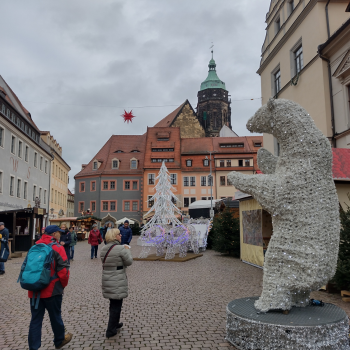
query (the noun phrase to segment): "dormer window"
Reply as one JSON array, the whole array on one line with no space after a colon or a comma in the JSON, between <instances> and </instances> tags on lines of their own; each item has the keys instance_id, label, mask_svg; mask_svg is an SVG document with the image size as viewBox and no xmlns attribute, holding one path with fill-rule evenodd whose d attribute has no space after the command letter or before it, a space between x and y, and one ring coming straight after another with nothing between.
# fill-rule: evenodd
<instances>
[{"instance_id":1,"label":"dormer window","mask_svg":"<svg viewBox=\"0 0 350 350\"><path fill-rule=\"evenodd\" d=\"M118 150L113 153L124 153L124 151L120 150Z\"/></svg>"},{"instance_id":2,"label":"dormer window","mask_svg":"<svg viewBox=\"0 0 350 350\"><path fill-rule=\"evenodd\" d=\"M192 167L192 160L186 160L186 166L188 167Z\"/></svg>"},{"instance_id":3,"label":"dormer window","mask_svg":"<svg viewBox=\"0 0 350 350\"><path fill-rule=\"evenodd\" d=\"M138 150L132 150L131 153L140 153L140 151Z\"/></svg>"},{"instance_id":4,"label":"dormer window","mask_svg":"<svg viewBox=\"0 0 350 350\"><path fill-rule=\"evenodd\" d=\"M97 170L98 168L98 163L99 162L95 161L93 163L93 170Z\"/></svg>"},{"instance_id":5,"label":"dormer window","mask_svg":"<svg viewBox=\"0 0 350 350\"><path fill-rule=\"evenodd\" d=\"M137 169L137 160L135 159L131 159L130 164L130 168L133 169Z\"/></svg>"},{"instance_id":6,"label":"dormer window","mask_svg":"<svg viewBox=\"0 0 350 350\"><path fill-rule=\"evenodd\" d=\"M254 145L254 147L262 147L262 146L261 142L255 142Z\"/></svg>"},{"instance_id":7,"label":"dormer window","mask_svg":"<svg viewBox=\"0 0 350 350\"><path fill-rule=\"evenodd\" d=\"M203 162L203 166L209 166L209 159L204 159Z\"/></svg>"},{"instance_id":8,"label":"dormer window","mask_svg":"<svg viewBox=\"0 0 350 350\"><path fill-rule=\"evenodd\" d=\"M117 159L113 159L112 162L112 168L114 169L118 169L119 167L119 161Z\"/></svg>"}]
</instances>

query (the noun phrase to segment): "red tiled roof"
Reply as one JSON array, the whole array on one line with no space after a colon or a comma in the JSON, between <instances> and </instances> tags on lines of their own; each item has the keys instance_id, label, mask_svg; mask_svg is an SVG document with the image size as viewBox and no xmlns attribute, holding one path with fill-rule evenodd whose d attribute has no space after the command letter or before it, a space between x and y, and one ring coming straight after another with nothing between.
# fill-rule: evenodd
<instances>
[{"instance_id":1,"label":"red tiled roof","mask_svg":"<svg viewBox=\"0 0 350 350\"><path fill-rule=\"evenodd\" d=\"M183 107L188 101L186 100L185 102L172 112L164 118L157 123L154 127L169 127L177 116L181 111Z\"/></svg>"},{"instance_id":2,"label":"red tiled roof","mask_svg":"<svg viewBox=\"0 0 350 350\"><path fill-rule=\"evenodd\" d=\"M332 149L333 153L333 179L336 180L350 181L350 149L340 148L334 148Z\"/></svg>"},{"instance_id":3,"label":"red tiled roof","mask_svg":"<svg viewBox=\"0 0 350 350\"><path fill-rule=\"evenodd\" d=\"M208 154L209 151L213 151L213 138L209 137L205 137L203 138L185 138L181 139L181 154Z\"/></svg>"},{"instance_id":4,"label":"red tiled roof","mask_svg":"<svg viewBox=\"0 0 350 350\"><path fill-rule=\"evenodd\" d=\"M96 176L103 175L133 175L131 174L140 175L143 171L144 153L145 147L146 135L112 135L106 143L95 156L79 173L75 175L75 178L94 175ZM133 157L138 160L138 164L137 169L130 169L130 161ZM114 158L119 160L119 169L112 169L112 161ZM94 160L101 162L100 167L96 170L92 170ZM121 153L114 153L118 150L124 151ZM139 151L137 152L131 152L133 151Z\"/></svg>"},{"instance_id":5,"label":"red tiled roof","mask_svg":"<svg viewBox=\"0 0 350 350\"><path fill-rule=\"evenodd\" d=\"M70 190L68 187L68 195L74 196L74 195Z\"/></svg>"}]
</instances>

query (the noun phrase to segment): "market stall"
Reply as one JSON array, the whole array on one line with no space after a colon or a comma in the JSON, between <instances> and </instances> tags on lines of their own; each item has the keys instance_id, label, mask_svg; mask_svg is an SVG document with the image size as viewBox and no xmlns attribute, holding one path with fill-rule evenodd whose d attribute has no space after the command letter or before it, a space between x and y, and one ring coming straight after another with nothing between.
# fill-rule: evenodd
<instances>
[{"instance_id":1,"label":"market stall","mask_svg":"<svg viewBox=\"0 0 350 350\"><path fill-rule=\"evenodd\" d=\"M92 228L93 224L97 223L102 221L102 219L89 214L79 217L77 217L77 224L78 228L77 233L77 237L79 241L87 239L89 236L90 231Z\"/></svg>"},{"instance_id":2,"label":"market stall","mask_svg":"<svg viewBox=\"0 0 350 350\"><path fill-rule=\"evenodd\" d=\"M264 264L264 256L272 235L272 219L270 214L262 208L258 202L250 195L237 191L234 199L239 200L240 240L241 252L240 257L242 261L262 268Z\"/></svg>"}]
</instances>

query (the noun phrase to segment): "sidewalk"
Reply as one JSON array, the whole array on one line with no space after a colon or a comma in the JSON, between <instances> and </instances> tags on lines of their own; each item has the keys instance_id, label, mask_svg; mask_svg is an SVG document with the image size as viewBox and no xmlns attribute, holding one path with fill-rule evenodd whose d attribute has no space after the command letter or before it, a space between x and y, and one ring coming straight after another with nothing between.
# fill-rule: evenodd
<instances>
[{"instance_id":1,"label":"sidewalk","mask_svg":"<svg viewBox=\"0 0 350 350\"><path fill-rule=\"evenodd\" d=\"M129 285L129 297L124 300L121 321L125 324L120 334L108 340L104 337L108 318L108 301L101 296L101 259L90 260L90 248L86 241L77 243L74 261L71 264L71 277L63 299L63 319L68 332L73 333L73 339L64 349L82 349L86 350L119 349L155 350L160 349L236 349L225 341L226 311L226 304L233 299L260 295L262 282L262 270L243 263L238 259L223 257L213 251L207 250L202 257L183 263L136 261L127 270ZM1 327L0 350L20 350L27 349L27 337L30 318L29 300L25 291L16 283L23 258L19 258L6 262L6 274L0 277L0 303L1 307L0 322ZM342 302L340 296L318 292L313 294L314 298L340 305L350 316L350 304ZM50 324L46 313L44 321L41 349L54 349ZM140 250L135 241L132 251L134 257L138 256Z\"/></svg>"}]
</instances>

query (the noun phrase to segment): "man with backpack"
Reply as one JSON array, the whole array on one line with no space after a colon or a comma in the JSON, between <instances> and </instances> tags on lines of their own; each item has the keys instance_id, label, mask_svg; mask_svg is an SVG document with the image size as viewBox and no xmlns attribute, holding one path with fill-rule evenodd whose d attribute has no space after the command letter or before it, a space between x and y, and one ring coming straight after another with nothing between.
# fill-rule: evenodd
<instances>
[{"instance_id":1,"label":"man with backpack","mask_svg":"<svg viewBox=\"0 0 350 350\"><path fill-rule=\"evenodd\" d=\"M7 244L8 244L9 236L9 232L7 228L5 228L4 222L0 222L0 236L1 234L0 243L0 247L2 242L3 246L4 244L4 249ZM5 266L4 262L0 262L0 275L6 274L5 273ZM3 261L5 261L4 259Z\"/></svg>"},{"instance_id":2,"label":"man with backpack","mask_svg":"<svg viewBox=\"0 0 350 350\"><path fill-rule=\"evenodd\" d=\"M72 337L70 333L65 334L65 329L61 314L62 297L64 289L67 286L69 278L69 265L67 256L64 247L59 243L61 234L65 231L54 225L48 225L40 240L30 250L22 266L19 278L22 288L27 289L31 304L31 312L32 316L29 328L28 340L29 346L29 350L38 350L41 346L41 334L42 324L45 312L47 309L50 319L51 325L54 335L54 344L56 349L60 349L65 345L71 341ZM41 276L35 276L38 272ZM44 285L43 289L39 288Z\"/></svg>"}]
</instances>

